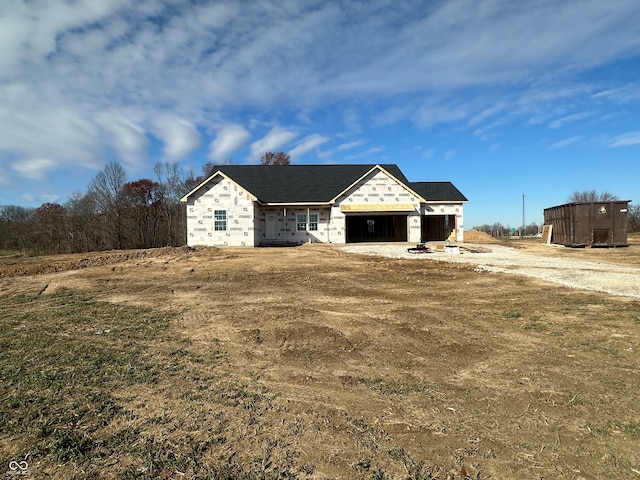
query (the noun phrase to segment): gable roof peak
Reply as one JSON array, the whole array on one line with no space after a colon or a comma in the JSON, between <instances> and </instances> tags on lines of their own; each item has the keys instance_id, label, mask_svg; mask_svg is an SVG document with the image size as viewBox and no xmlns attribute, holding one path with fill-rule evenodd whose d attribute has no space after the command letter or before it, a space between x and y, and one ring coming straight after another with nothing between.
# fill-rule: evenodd
<instances>
[{"instance_id":1,"label":"gable roof peak","mask_svg":"<svg viewBox=\"0 0 640 480\"><path fill-rule=\"evenodd\" d=\"M396 164L311 164L295 165L223 165L217 166L212 175L199 186L184 197L184 201L213 177L217 175L222 175L236 183L263 203L330 203L338 195L358 180L374 169L381 169L404 183L408 182Z\"/></svg>"}]
</instances>

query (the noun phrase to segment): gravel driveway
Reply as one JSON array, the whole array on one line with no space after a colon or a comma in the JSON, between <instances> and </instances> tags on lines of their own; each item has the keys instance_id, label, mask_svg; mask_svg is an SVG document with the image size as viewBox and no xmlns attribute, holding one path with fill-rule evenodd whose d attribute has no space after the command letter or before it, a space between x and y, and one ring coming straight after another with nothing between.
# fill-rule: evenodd
<instances>
[{"instance_id":1,"label":"gravel driveway","mask_svg":"<svg viewBox=\"0 0 640 480\"><path fill-rule=\"evenodd\" d=\"M478 271L500 272L536 278L573 288L597 291L622 296L640 298L640 268L563 258L558 258L526 253L509 247L494 245L482 245L492 251L485 253L470 253L466 251L459 255L440 252L421 254L412 254L407 251L408 245L388 244L360 244L341 247L348 252L382 256L386 257L414 259L418 261L439 261L457 263L470 263L476 265ZM474 249L474 244L463 244L467 249Z\"/></svg>"}]
</instances>

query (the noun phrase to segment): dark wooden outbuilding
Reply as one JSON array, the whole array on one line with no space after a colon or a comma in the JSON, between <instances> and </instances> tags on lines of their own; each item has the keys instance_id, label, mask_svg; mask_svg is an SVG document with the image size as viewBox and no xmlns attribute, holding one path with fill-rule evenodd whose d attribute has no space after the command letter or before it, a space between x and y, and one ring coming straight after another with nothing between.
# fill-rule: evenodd
<instances>
[{"instance_id":1,"label":"dark wooden outbuilding","mask_svg":"<svg viewBox=\"0 0 640 480\"><path fill-rule=\"evenodd\" d=\"M616 200L605 202L571 203L544 209L544 224L552 226L551 233L551 243L560 244L572 247L613 247L628 246L627 236L628 214L628 204L631 200Z\"/></svg>"}]
</instances>

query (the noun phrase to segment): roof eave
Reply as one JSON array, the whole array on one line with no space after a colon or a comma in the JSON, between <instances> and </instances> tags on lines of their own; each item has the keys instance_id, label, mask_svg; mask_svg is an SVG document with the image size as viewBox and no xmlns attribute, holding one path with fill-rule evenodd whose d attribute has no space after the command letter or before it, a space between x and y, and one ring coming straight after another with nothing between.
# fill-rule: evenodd
<instances>
[{"instance_id":1,"label":"roof eave","mask_svg":"<svg viewBox=\"0 0 640 480\"><path fill-rule=\"evenodd\" d=\"M217 170L202 182L183 197L180 200L181 202L186 203L189 197L200 189L216 176L220 176L228 180L246 193L249 198L253 201L258 201L257 197L237 182L227 175L221 171Z\"/></svg>"},{"instance_id":2,"label":"roof eave","mask_svg":"<svg viewBox=\"0 0 640 480\"><path fill-rule=\"evenodd\" d=\"M281 207L294 206L329 206L333 205L334 201L324 201L320 202L258 202L263 206Z\"/></svg>"}]
</instances>

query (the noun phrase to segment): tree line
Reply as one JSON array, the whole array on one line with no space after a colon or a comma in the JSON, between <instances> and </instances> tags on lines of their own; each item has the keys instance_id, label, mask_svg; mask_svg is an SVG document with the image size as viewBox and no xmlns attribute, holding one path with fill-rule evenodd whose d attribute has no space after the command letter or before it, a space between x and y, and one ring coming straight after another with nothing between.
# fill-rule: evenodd
<instances>
[{"instance_id":1,"label":"tree line","mask_svg":"<svg viewBox=\"0 0 640 480\"><path fill-rule=\"evenodd\" d=\"M203 166L203 175L196 177L191 173L185 174L178 163L157 163L154 168L155 179L145 178L127 182L125 170L118 162L111 162L91 180L86 191L82 193L74 193L66 203L45 203L36 208L10 205L0 207L0 249L14 250L35 255L69 253L117 249L148 248L167 246L180 246L185 244L186 220L184 207L180 202L181 197L205 179L206 169L212 170L212 163Z\"/></svg>"},{"instance_id":2,"label":"tree line","mask_svg":"<svg viewBox=\"0 0 640 480\"><path fill-rule=\"evenodd\" d=\"M186 242L186 213L180 199L214 172L217 163L209 162L202 165L202 175L194 176L193 172L185 173L177 162L157 163L154 168L154 177L128 181L124 168L117 162L111 162L91 180L85 192L73 194L65 204L45 203L36 208L11 205L0 207L0 250L15 250L34 255L72 253L118 249L152 248L166 246L183 246ZM259 162L264 165L290 165L290 156L284 152L265 152ZM233 160L225 160L222 164L232 164Z\"/></svg>"},{"instance_id":3,"label":"tree line","mask_svg":"<svg viewBox=\"0 0 640 480\"><path fill-rule=\"evenodd\" d=\"M509 226L504 225L499 222L492 224L485 224L473 227L474 230L480 231L488 234L495 238L504 237L508 237L512 235L517 235L519 236L522 229L522 226L515 227L515 231ZM543 224L531 223L524 226L523 236L533 236L541 232Z\"/></svg>"}]
</instances>

